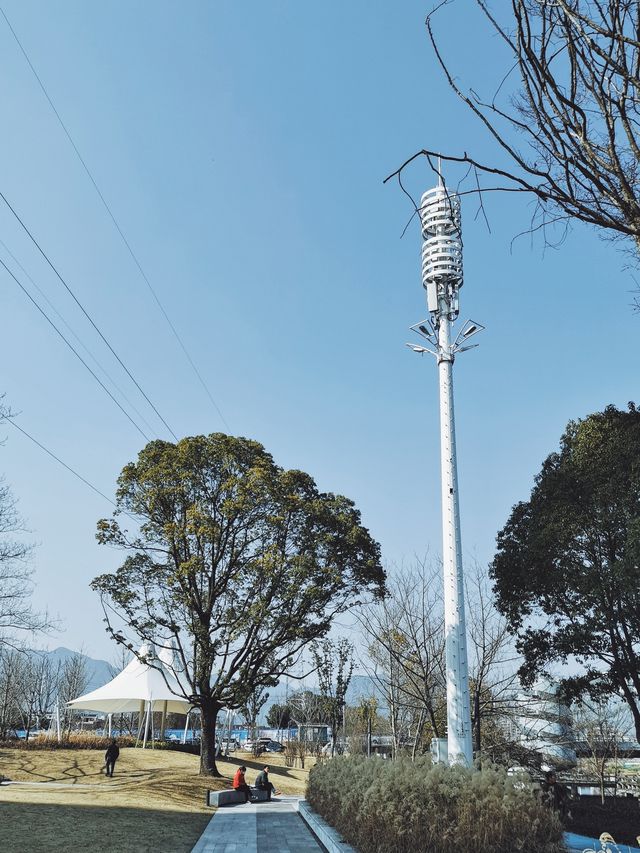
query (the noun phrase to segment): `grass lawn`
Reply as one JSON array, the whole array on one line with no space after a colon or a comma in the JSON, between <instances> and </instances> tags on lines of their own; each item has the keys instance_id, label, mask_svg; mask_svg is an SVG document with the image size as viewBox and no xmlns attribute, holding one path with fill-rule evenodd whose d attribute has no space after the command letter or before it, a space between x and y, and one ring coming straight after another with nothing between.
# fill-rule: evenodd
<instances>
[{"instance_id":1,"label":"grass lawn","mask_svg":"<svg viewBox=\"0 0 640 853\"><path fill-rule=\"evenodd\" d=\"M250 785L265 762L241 756L217 763L224 779L206 779L198 776L199 757L165 750L123 748L112 779L101 774L103 751L83 750L42 750L0 749L0 775L29 785L0 785L0 852L5 853L59 853L66 850L82 853L189 853L213 814L213 809L205 806L205 790L229 787L234 772L241 763L247 766L247 779ZM309 770L286 768L281 756L269 754L271 780L283 793L303 795Z\"/></svg>"}]
</instances>

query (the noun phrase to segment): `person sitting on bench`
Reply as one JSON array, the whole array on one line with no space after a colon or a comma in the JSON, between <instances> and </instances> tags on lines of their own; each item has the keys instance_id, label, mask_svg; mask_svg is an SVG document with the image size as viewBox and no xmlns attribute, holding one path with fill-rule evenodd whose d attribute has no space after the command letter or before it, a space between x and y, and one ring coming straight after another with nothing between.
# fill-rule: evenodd
<instances>
[{"instance_id":1,"label":"person sitting on bench","mask_svg":"<svg viewBox=\"0 0 640 853\"><path fill-rule=\"evenodd\" d=\"M245 803L248 803L251 799L251 789L247 784L245 778L246 767L241 765L235 773L232 785L233 789L243 793L245 797Z\"/></svg>"},{"instance_id":2,"label":"person sitting on bench","mask_svg":"<svg viewBox=\"0 0 640 853\"><path fill-rule=\"evenodd\" d=\"M272 793L277 794L275 787L269 780L268 774L269 770L269 766L265 766L256 778L255 784L255 788L259 790L263 790L267 792L267 800L270 801Z\"/></svg>"}]
</instances>

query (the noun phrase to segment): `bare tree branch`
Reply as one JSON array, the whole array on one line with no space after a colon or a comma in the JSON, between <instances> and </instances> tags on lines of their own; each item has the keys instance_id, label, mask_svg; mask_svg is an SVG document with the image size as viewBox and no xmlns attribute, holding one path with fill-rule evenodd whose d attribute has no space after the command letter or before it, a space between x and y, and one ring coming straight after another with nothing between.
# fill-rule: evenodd
<instances>
[{"instance_id":1,"label":"bare tree branch","mask_svg":"<svg viewBox=\"0 0 640 853\"><path fill-rule=\"evenodd\" d=\"M482 162L470 153L441 153L425 148L408 158L385 182L394 177L400 182L404 170L418 158L425 156L433 169L433 159L439 155L445 163L465 164L473 168L477 186L469 191L480 196L487 191L513 191L531 194L539 201L545 224L535 226L543 231L549 222L577 220L594 225L617 237L633 239L636 253L640 244L640 3L623 0L511 0L508 20L492 12L486 0L475 0L478 7L513 59L491 98L483 99L471 88L460 85L442 51L435 26L448 3L438 4L426 18L427 35L436 59L451 89L480 121L499 149L500 163ZM502 178L507 186L482 187L478 176ZM504 92L516 68L520 79L515 91Z\"/></svg>"}]
</instances>

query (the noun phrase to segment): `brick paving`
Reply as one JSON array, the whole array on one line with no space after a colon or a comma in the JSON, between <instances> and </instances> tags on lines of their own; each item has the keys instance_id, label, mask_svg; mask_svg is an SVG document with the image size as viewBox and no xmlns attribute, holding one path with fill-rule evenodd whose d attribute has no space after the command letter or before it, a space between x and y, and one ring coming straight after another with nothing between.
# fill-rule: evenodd
<instances>
[{"instance_id":1,"label":"brick paving","mask_svg":"<svg viewBox=\"0 0 640 853\"><path fill-rule=\"evenodd\" d=\"M297 811L298 798L280 797L273 801L221 807L216 812L191 853L323 853L324 849L311 832Z\"/></svg>"}]
</instances>

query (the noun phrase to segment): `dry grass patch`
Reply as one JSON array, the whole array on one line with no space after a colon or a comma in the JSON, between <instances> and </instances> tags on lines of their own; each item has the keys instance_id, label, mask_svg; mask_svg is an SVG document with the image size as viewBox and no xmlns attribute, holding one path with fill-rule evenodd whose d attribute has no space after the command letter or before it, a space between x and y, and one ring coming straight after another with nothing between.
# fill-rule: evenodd
<instances>
[{"instance_id":1,"label":"dry grass patch","mask_svg":"<svg viewBox=\"0 0 640 853\"><path fill-rule=\"evenodd\" d=\"M121 749L113 779L102 776L103 751L66 750L52 751L0 749L0 774L12 780L33 784L0 786L0 850L4 853L53 853L68 849L78 853L148 853L189 853L214 811L204 804L207 790L229 787L234 772L241 763L247 766L247 778L250 784L266 762L238 757L218 763L223 779L211 779L198 776L199 758L189 754L161 750ZM285 767L279 755L268 758L273 783L286 794L304 794L308 771Z\"/></svg>"}]
</instances>

